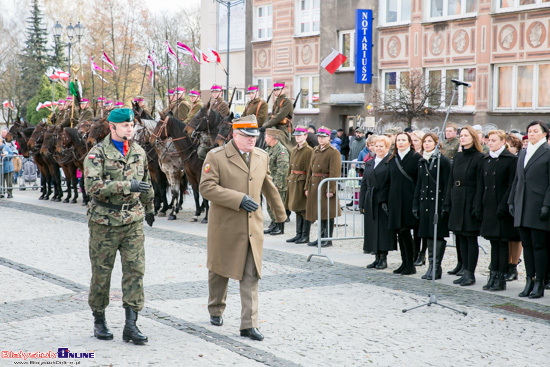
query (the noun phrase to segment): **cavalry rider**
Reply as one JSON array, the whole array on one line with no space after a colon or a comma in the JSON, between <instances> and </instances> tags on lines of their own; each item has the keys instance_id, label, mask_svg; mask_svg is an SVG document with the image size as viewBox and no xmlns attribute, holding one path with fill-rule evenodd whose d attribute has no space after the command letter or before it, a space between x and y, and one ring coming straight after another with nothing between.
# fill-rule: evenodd
<instances>
[{"instance_id":1,"label":"cavalry rider","mask_svg":"<svg viewBox=\"0 0 550 367\"><path fill-rule=\"evenodd\" d=\"M120 101L116 101L115 103L114 101L114 108L116 109L120 109L124 107L124 102Z\"/></svg>"},{"instance_id":2,"label":"cavalry rider","mask_svg":"<svg viewBox=\"0 0 550 367\"><path fill-rule=\"evenodd\" d=\"M177 87L174 92L175 94L175 101L173 109L172 107L172 112L174 116L181 121L185 121L187 119L189 112L191 108L191 104L185 99L185 95L186 89L183 87Z\"/></svg>"},{"instance_id":3,"label":"cavalry rider","mask_svg":"<svg viewBox=\"0 0 550 367\"><path fill-rule=\"evenodd\" d=\"M105 107L104 114L104 116L109 114L114 108L113 101L111 100L106 100L104 103Z\"/></svg>"},{"instance_id":4,"label":"cavalry rider","mask_svg":"<svg viewBox=\"0 0 550 367\"><path fill-rule=\"evenodd\" d=\"M57 101L57 109L54 113L51 119L52 122L57 125L61 123L63 119L65 106L65 100L61 99Z\"/></svg>"},{"instance_id":5,"label":"cavalry rider","mask_svg":"<svg viewBox=\"0 0 550 367\"><path fill-rule=\"evenodd\" d=\"M213 85L211 88L211 98L213 99L213 103L211 103L211 109L218 112L222 118L222 119L229 115L230 113L229 107L227 102L223 98L221 95L222 93L222 87L218 85Z\"/></svg>"},{"instance_id":6,"label":"cavalry rider","mask_svg":"<svg viewBox=\"0 0 550 367\"><path fill-rule=\"evenodd\" d=\"M166 93L166 94L168 97L169 101L169 105L166 107L161 111L162 115L167 116L170 111L171 113L171 111L175 104L175 91L171 89L169 89Z\"/></svg>"},{"instance_id":7,"label":"cavalry rider","mask_svg":"<svg viewBox=\"0 0 550 367\"><path fill-rule=\"evenodd\" d=\"M249 101L246 106L242 116L255 115L259 127L261 128L266 121L268 116L268 105L259 95L259 89L257 85L250 85L247 90Z\"/></svg>"},{"instance_id":8,"label":"cavalry rider","mask_svg":"<svg viewBox=\"0 0 550 367\"><path fill-rule=\"evenodd\" d=\"M79 113L78 109L73 107L73 97L71 96L67 96L65 100L65 113L64 113L62 121L60 125L62 128L66 127L77 126L79 117Z\"/></svg>"},{"instance_id":9,"label":"cavalry rider","mask_svg":"<svg viewBox=\"0 0 550 367\"><path fill-rule=\"evenodd\" d=\"M147 110L147 107L145 102L145 98L141 95L137 95L133 100L137 105L137 106L141 111L140 118L148 119L149 120L153 120L153 119Z\"/></svg>"},{"instance_id":10,"label":"cavalry rider","mask_svg":"<svg viewBox=\"0 0 550 367\"><path fill-rule=\"evenodd\" d=\"M200 110L203 106L203 104L200 98L200 92L194 89L189 92L189 97L192 104L192 106L190 111L187 117L184 122L187 125Z\"/></svg>"},{"instance_id":11,"label":"cavalry rider","mask_svg":"<svg viewBox=\"0 0 550 367\"><path fill-rule=\"evenodd\" d=\"M293 148L290 144L290 135L292 132L292 125L291 123L293 115L293 105L291 101L283 91L285 87L285 82L274 82L273 89L273 95L275 98L272 109L272 113L271 117L259 130L263 132L267 128L273 127L283 131L284 134L281 134L281 142L289 151Z\"/></svg>"},{"instance_id":12,"label":"cavalry rider","mask_svg":"<svg viewBox=\"0 0 550 367\"><path fill-rule=\"evenodd\" d=\"M80 102L80 111L79 123L83 122L84 121L89 121L93 120L93 112L91 108L89 106L89 100L84 98L82 98Z\"/></svg>"}]
</instances>

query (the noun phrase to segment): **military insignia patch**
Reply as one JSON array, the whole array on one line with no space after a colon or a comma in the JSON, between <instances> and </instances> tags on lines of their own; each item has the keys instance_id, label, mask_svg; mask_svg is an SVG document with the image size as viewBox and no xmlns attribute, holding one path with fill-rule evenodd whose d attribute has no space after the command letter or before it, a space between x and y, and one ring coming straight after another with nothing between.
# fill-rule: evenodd
<instances>
[{"instance_id":1,"label":"military insignia patch","mask_svg":"<svg viewBox=\"0 0 550 367\"><path fill-rule=\"evenodd\" d=\"M209 172L210 168L210 164L206 164L204 167L204 171L207 173Z\"/></svg>"},{"instance_id":2,"label":"military insignia patch","mask_svg":"<svg viewBox=\"0 0 550 367\"><path fill-rule=\"evenodd\" d=\"M88 157L88 159L95 159L96 158L95 154L90 154Z\"/></svg>"}]
</instances>

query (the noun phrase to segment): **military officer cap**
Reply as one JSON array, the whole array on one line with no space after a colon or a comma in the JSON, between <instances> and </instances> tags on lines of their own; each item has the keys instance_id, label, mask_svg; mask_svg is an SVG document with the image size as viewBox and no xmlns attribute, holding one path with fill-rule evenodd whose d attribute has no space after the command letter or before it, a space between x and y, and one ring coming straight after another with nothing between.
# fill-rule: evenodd
<instances>
[{"instance_id":1,"label":"military officer cap","mask_svg":"<svg viewBox=\"0 0 550 367\"><path fill-rule=\"evenodd\" d=\"M101 97L101 96L97 98L97 102L105 102L106 100L106 98L105 97Z\"/></svg>"},{"instance_id":2,"label":"military officer cap","mask_svg":"<svg viewBox=\"0 0 550 367\"><path fill-rule=\"evenodd\" d=\"M119 108L121 109L116 109L110 112L110 113L107 119L109 122L113 123L130 122L134 120L134 114L132 110L133 109L125 108Z\"/></svg>"},{"instance_id":3,"label":"military officer cap","mask_svg":"<svg viewBox=\"0 0 550 367\"><path fill-rule=\"evenodd\" d=\"M259 90L258 85L249 85L247 91L247 93L253 93Z\"/></svg>"},{"instance_id":4,"label":"military officer cap","mask_svg":"<svg viewBox=\"0 0 550 367\"><path fill-rule=\"evenodd\" d=\"M170 96L174 95L174 90L170 89L164 94Z\"/></svg>"},{"instance_id":5,"label":"military officer cap","mask_svg":"<svg viewBox=\"0 0 550 367\"><path fill-rule=\"evenodd\" d=\"M84 98L80 100L80 104L89 103L89 100Z\"/></svg>"},{"instance_id":6,"label":"military officer cap","mask_svg":"<svg viewBox=\"0 0 550 367\"><path fill-rule=\"evenodd\" d=\"M134 102L140 102L144 101L144 97L140 95L138 95L134 98Z\"/></svg>"},{"instance_id":7,"label":"military officer cap","mask_svg":"<svg viewBox=\"0 0 550 367\"><path fill-rule=\"evenodd\" d=\"M317 131L316 135L322 137L329 137L331 134L331 130L326 127L322 126L317 130Z\"/></svg>"},{"instance_id":8,"label":"military officer cap","mask_svg":"<svg viewBox=\"0 0 550 367\"><path fill-rule=\"evenodd\" d=\"M268 128L265 130L265 134L275 138L278 139L280 138L279 131L281 130L274 128Z\"/></svg>"},{"instance_id":9,"label":"military officer cap","mask_svg":"<svg viewBox=\"0 0 550 367\"><path fill-rule=\"evenodd\" d=\"M276 90L283 89L285 87L285 83L281 81L276 81L273 86L273 89Z\"/></svg>"},{"instance_id":10,"label":"military officer cap","mask_svg":"<svg viewBox=\"0 0 550 367\"><path fill-rule=\"evenodd\" d=\"M189 96L198 97L200 96L200 92L196 90L192 90L189 92Z\"/></svg>"},{"instance_id":11,"label":"military officer cap","mask_svg":"<svg viewBox=\"0 0 550 367\"><path fill-rule=\"evenodd\" d=\"M294 136L303 135L307 135L308 131L307 127L306 127L303 125L298 125L295 129L294 133L293 134Z\"/></svg>"},{"instance_id":12,"label":"military officer cap","mask_svg":"<svg viewBox=\"0 0 550 367\"><path fill-rule=\"evenodd\" d=\"M175 91L173 91L177 94L182 94L186 92L186 89L183 87L177 87Z\"/></svg>"},{"instance_id":13,"label":"military officer cap","mask_svg":"<svg viewBox=\"0 0 550 367\"><path fill-rule=\"evenodd\" d=\"M249 115L238 119L234 119L232 123L233 125L233 130L238 130L247 135L252 136L259 136L258 124L255 115Z\"/></svg>"},{"instance_id":14,"label":"military officer cap","mask_svg":"<svg viewBox=\"0 0 550 367\"><path fill-rule=\"evenodd\" d=\"M390 136L392 135L396 135L403 131L402 130L398 128L389 128L385 130L384 135Z\"/></svg>"},{"instance_id":15,"label":"military officer cap","mask_svg":"<svg viewBox=\"0 0 550 367\"><path fill-rule=\"evenodd\" d=\"M211 90L211 92L220 92L222 91L222 87L218 85L212 85Z\"/></svg>"},{"instance_id":16,"label":"military officer cap","mask_svg":"<svg viewBox=\"0 0 550 367\"><path fill-rule=\"evenodd\" d=\"M104 105L107 106L109 106L113 104L113 100L112 102L109 98L109 100L105 101Z\"/></svg>"},{"instance_id":17,"label":"military officer cap","mask_svg":"<svg viewBox=\"0 0 550 367\"><path fill-rule=\"evenodd\" d=\"M120 101L116 101L114 104L115 108L119 109L122 108L123 108L124 104L124 102Z\"/></svg>"},{"instance_id":18,"label":"military officer cap","mask_svg":"<svg viewBox=\"0 0 550 367\"><path fill-rule=\"evenodd\" d=\"M58 101L58 105L64 105L65 104L65 100L61 99L59 100Z\"/></svg>"}]
</instances>

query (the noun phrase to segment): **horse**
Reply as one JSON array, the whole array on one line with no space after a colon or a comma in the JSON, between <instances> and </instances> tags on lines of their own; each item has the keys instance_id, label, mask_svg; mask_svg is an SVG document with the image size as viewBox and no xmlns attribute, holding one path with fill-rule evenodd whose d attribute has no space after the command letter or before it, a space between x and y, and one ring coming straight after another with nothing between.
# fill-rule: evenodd
<instances>
[{"instance_id":1,"label":"horse","mask_svg":"<svg viewBox=\"0 0 550 367\"><path fill-rule=\"evenodd\" d=\"M86 142L88 151L96 144L104 139L110 132L109 125L106 118L95 118L90 126L87 137Z\"/></svg>"},{"instance_id":2,"label":"horse","mask_svg":"<svg viewBox=\"0 0 550 367\"><path fill-rule=\"evenodd\" d=\"M202 165L203 161L199 159L197 154L198 142L190 137L185 131L186 125L173 117L169 117L167 120L159 121L152 134L150 140L153 145L157 139L165 139L171 137L177 150L182 157L186 174L193 190L196 209L193 221L197 221L203 210L207 211L205 217L201 223L208 223L208 212L209 208L208 201L203 198L202 204L199 203L199 186L202 169Z\"/></svg>"},{"instance_id":3,"label":"horse","mask_svg":"<svg viewBox=\"0 0 550 367\"><path fill-rule=\"evenodd\" d=\"M58 132L57 143L55 149L57 153L60 153L67 149L70 149L72 153L73 162L83 175L84 169L83 164L89 150L87 149L86 144L79 136L79 131L74 128L66 128L62 129L57 127L55 128L61 130L60 135ZM79 185L83 199L82 205L85 206L88 204L89 198L86 192L83 177L79 181Z\"/></svg>"},{"instance_id":4,"label":"horse","mask_svg":"<svg viewBox=\"0 0 550 367\"><path fill-rule=\"evenodd\" d=\"M41 122L36 126L27 142L27 146L33 156L34 161L38 165L41 172L41 176L44 177L44 180L41 179L42 187L42 194L39 198L39 200L48 200L52 190L51 186L53 185L54 194L50 201L61 201L63 193L61 185L61 179L60 168L53 158L49 158L40 154L40 150L43 140L47 125L45 122Z\"/></svg>"}]
</instances>

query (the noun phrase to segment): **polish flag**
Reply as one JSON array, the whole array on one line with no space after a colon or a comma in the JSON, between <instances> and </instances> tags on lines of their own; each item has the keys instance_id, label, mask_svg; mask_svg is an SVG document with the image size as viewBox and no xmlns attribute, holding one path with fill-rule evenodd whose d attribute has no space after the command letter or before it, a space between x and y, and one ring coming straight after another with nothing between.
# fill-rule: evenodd
<instances>
[{"instance_id":1,"label":"polish flag","mask_svg":"<svg viewBox=\"0 0 550 367\"><path fill-rule=\"evenodd\" d=\"M210 47L209 46L209 50L212 54L216 60L216 63L221 63L221 58L219 54L214 50Z\"/></svg>"},{"instance_id":2,"label":"polish flag","mask_svg":"<svg viewBox=\"0 0 550 367\"><path fill-rule=\"evenodd\" d=\"M336 50L332 49L333 50L330 55L325 58L321 63L321 66L327 70L330 74L333 74L347 59L347 57L340 53Z\"/></svg>"},{"instance_id":3,"label":"polish flag","mask_svg":"<svg viewBox=\"0 0 550 367\"><path fill-rule=\"evenodd\" d=\"M5 100L3 103L3 107L6 108L13 109L14 107L13 108L13 103L11 101Z\"/></svg>"},{"instance_id":4,"label":"polish flag","mask_svg":"<svg viewBox=\"0 0 550 367\"><path fill-rule=\"evenodd\" d=\"M204 61L208 63L210 63L211 62L207 55L200 50L199 48L195 47L199 54L200 55L202 55L203 62Z\"/></svg>"}]
</instances>

